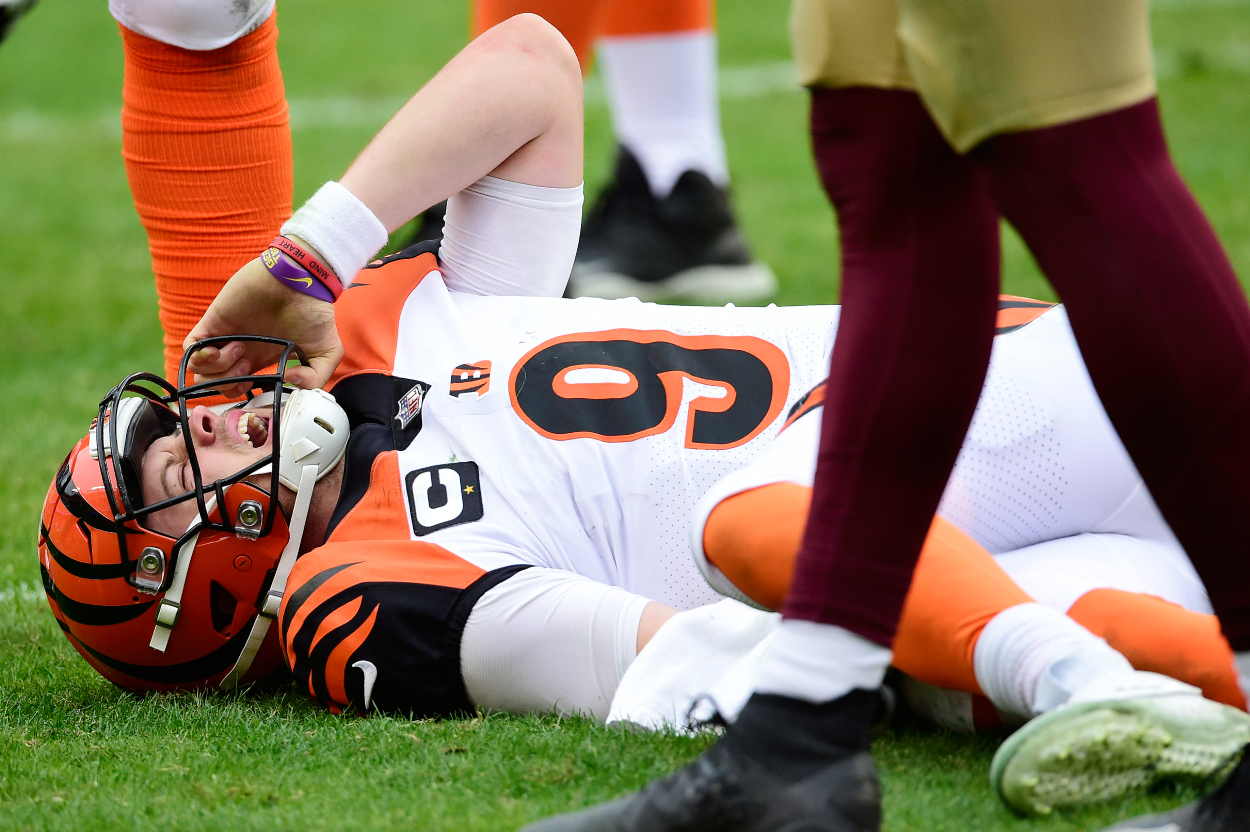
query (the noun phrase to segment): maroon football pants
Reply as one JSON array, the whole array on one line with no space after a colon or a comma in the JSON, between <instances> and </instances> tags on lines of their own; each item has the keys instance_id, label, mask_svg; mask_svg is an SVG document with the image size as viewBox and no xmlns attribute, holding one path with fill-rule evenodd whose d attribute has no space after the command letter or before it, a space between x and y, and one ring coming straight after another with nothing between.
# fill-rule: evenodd
<instances>
[{"instance_id":1,"label":"maroon football pants","mask_svg":"<svg viewBox=\"0 0 1250 832\"><path fill-rule=\"evenodd\" d=\"M1169 159L1154 101L1069 124L995 137L961 159L946 147L913 93L854 88L813 92L812 133L820 176L838 212L843 248L843 313L833 357L811 515L784 613L792 617L837 624L880 643L890 644L916 556L967 427L988 359L998 270L995 206L1017 228L1065 303L1080 347L1105 407L1156 500L1202 576L1233 649L1250 650L1250 336L1250 310L1219 242Z\"/></svg>"},{"instance_id":2,"label":"maroon football pants","mask_svg":"<svg viewBox=\"0 0 1250 832\"><path fill-rule=\"evenodd\" d=\"M882 644L891 644L918 554L972 416L988 363L996 316L999 275L998 216L975 164L950 149L913 92L864 88L812 91L811 127L819 175L837 213L842 249L842 307L829 375L811 512L783 614L790 617L837 624Z\"/></svg>"}]
</instances>

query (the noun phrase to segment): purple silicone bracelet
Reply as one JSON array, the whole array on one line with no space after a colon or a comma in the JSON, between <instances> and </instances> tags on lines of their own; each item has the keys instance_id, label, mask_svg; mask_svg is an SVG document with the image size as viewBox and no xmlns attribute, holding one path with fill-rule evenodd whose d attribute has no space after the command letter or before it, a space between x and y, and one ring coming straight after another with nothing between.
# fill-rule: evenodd
<instances>
[{"instance_id":1,"label":"purple silicone bracelet","mask_svg":"<svg viewBox=\"0 0 1250 832\"><path fill-rule=\"evenodd\" d=\"M265 250L260 256L262 263L269 272L284 285L296 291L326 302L335 303L335 298L332 292L305 269L276 248L272 247Z\"/></svg>"}]
</instances>

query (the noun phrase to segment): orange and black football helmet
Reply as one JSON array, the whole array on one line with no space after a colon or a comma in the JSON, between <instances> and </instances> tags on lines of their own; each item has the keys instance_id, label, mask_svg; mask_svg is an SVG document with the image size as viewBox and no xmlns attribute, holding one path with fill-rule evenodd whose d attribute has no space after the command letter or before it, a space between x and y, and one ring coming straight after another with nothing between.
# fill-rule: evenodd
<instances>
[{"instance_id":1,"label":"orange and black football helmet","mask_svg":"<svg viewBox=\"0 0 1250 832\"><path fill-rule=\"evenodd\" d=\"M283 351L274 371L178 387L151 373L131 374L105 396L88 434L76 444L56 474L43 507L37 546L43 584L57 623L85 660L110 681L132 691L228 688L269 675L282 662L272 622L298 550L315 480L333 468L343 456L349 431L347 417L328 392L295 390L284 384L285 369L291 361L306 362L295 344L270 337L212 338L192 346L183 357L179 377L185 379L190 355L197 349L229 341L249 340L275 344ZM187 416L191 407L234 383L250 387L245 400L217 408L273 406L267 425L272 453L225 478L204 482ZM145 452L155 439L182 431L195 487L185 493L153 503L145 502L139 469ZM177 539L146 528L144 518L188 499L197 503L197 520ZM296 492L295 507L288 520L278 503L280 484Z\"/></svg>"}]
</instances>

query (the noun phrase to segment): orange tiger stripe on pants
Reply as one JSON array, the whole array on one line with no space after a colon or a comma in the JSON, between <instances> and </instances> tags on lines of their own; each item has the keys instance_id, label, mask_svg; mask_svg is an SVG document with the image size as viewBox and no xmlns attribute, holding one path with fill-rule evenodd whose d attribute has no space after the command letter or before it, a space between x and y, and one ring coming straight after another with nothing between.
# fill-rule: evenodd
<instances>
[{"instance_id":1,"label":"orange tiger stripe on pants","mask_svg":"<svg viewBox=\"0 0 1250 832\"><path fill-rule=\"evenodd\" d=\"M1000 611L1032 600L971 537L940 517L935 519L925 542L903 610L894 647L894 666L928 684L980 694L973 667L974 648L983 628ZM1126 656L1135 668L1162 673L1201 688L1207 697L1245 710L1246 705L1233 672L1232 653L1214 616L1198 614L1148 595L1105 589L1088 592L1068 611L1070 616ZM746 594L766 607L779 609L789 587L811 497L811 488L784 481L747 491L724 500L712 511L704 528L704 555Z\"/></svg>"},{"instance_id":2,"label":"orange tiger stripe on pants","mask_svg":"<svg viewBox=\"0 0 1250 832\"><path fill-rule=\"evenodd\" d=\"M200 52L175 47L121 28L125 57L122 118L123 155L134 202L149 239L164 334L166 376L173 381L185 338L229 277L264 248L291 214L293 181L289 118L276 48L276 13L255 31L222 49Z\"/></svg>"}]
</instances>

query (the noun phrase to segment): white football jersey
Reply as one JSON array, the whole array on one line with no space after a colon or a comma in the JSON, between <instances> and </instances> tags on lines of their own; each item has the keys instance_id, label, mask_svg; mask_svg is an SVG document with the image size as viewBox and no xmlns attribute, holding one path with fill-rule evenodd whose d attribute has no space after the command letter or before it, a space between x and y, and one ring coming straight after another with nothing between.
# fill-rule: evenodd
<instances>
[{"instance_id":1,"label":"white football jersey","mask_svg":"<svg viewBox=\"0 0 1250 832\"><path fill-rule=\"evenodd\" d=\"M719 599L697 572L687 545L692 507L713 483L748 463L774 438L793 402L827 376L837 307L739 308L670 307L624 300L487 297L450 292L433 270L401 299L390 374L419 383L400 410L419 408L420 430L397 455L412 538L436 544L487 571L518 563L568 570L686 610ZM349 357L353 350L350 327L340 323ZM352 288L349 296L380 288Z\"/></svg>"},{"instance_id":2,"label":"white football jersey","mask_svg":"<svg viewBox=\"0 0 1250 832\"><path fill-rule=\"evenodd\" d=\"M567 570L687 610L719 599L699 574L688 544L695 506L714 484L758 459L784 425L815 405L806 395L826 378L838 307L734 308L675 307L620 300L489 297L447 290L430 255L376 269L378 282L353 288L341 303L340 324L348 356L330 388L353 414L353 375L376 375L401 381L394 386L361 388L370 396L392 395L398 472L410 538L437 545L486 572L518 564ZM988 380L939 512L995 554L1086 531L1140 533L1144 523L1160 535L1170 535L1096 397L1061 306L1005 297ZM810 470L814 453L793 464Z\"/></svg>"}]
</instances>

